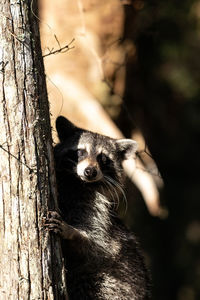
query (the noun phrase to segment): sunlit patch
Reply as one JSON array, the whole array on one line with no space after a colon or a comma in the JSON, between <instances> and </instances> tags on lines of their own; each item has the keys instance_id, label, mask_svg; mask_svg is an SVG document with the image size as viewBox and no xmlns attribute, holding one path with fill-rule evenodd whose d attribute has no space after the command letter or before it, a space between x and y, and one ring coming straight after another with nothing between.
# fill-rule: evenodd
<instances>
[{"instance_id":1,"label":"sunlit patch","mask_svg":"<svg viewBox=\"0 0 200 300\"><path fill-rule=\"evenodd\" d=\"M77 149L83 149L87 151L87 153L90 153L91 151L91 144L87 143L85 143L79 142L78 147L77 145Z\"/></svg>"}]
</instances>

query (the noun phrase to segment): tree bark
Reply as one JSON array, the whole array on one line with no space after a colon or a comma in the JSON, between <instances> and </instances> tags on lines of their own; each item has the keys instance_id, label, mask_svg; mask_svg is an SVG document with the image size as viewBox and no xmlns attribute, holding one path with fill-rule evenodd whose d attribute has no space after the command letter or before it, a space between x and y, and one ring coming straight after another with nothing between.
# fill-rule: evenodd
<instances>
[{"instance_id":1,"label":"tree bark","mask_svg":"<svg viewBox=\"0 0 200 300\"><path fill-rule=\"evenodd\" d=\"M38 27L37 6L36 1L22 0L1 0L0 11L0 133L0 168L1 172L0 185L0 299L67 299L60 244L57 237L51 237L43 226L43 217L46 216L48 209L56 209L56 190L53 164L52 145L48 103Z\"/></svg>"}]
</instances>

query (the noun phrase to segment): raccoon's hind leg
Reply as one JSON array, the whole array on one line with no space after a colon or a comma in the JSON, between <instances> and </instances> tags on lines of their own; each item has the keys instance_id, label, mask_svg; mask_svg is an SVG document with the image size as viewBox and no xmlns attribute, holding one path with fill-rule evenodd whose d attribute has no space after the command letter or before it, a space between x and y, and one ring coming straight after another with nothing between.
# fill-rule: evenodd
<instances>
[{"instance_id":1,"label":"raccoon's hind leg","mask_svg":"<svg viewBox=\"0 0 200 300\"><path fill-rule=\"evenodd\" d=\"M52 231L58 234L64 239L71 240L76 239L87 240L88 238L87 234L83 231L75 228L72 226L67 224L62 218L57 211L50 211L48 212L48 216L45 220L44 226L50 231Z\"/></svg>"}]
</instances>

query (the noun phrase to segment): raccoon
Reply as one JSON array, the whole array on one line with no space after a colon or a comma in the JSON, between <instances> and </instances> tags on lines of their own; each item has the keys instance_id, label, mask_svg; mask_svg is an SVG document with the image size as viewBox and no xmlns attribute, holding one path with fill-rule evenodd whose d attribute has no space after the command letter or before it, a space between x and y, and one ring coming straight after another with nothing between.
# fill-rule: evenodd
<instances>
[{"instance_id":1,"label":"raccoon","mask_svg":"<svg viewBox=\"0 0 200 300\"><path fill-rule=\"evenodd\" d=\"M138 243L135 237L125 226L117 216L116 205L123 192L123 178L122 161L135 154L137 143L129 139L115 139L78 128L65 118L61 116L56 120L56 126L60 143L55 146L54 150L60 214L55 211L50 211L46 224L48 229L60 234L62 238L62 246L67 273L67 285L70 300L150 300L150 294L148 274Z\"/></svg>"}]
</instances>

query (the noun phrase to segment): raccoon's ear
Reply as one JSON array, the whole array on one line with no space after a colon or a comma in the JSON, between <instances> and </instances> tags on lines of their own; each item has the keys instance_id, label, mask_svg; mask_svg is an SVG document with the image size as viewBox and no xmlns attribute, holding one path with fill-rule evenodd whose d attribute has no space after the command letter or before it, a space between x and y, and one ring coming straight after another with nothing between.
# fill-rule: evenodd
<instances>
[{"instance_id":1,"label":"raccoon's ear","mask_svg":"<svg viewBox=\"0 0 200 300\"><path fill-rule=\"evenodd\" d=\"M117 145L121 155L122 159L123 160L127 159L133 156L133 155L136 151L138 146L137 142L131 139L120 139L116 141Z\"/></svg>"},{"instance_id":2,"label":"raccoon's ear","mask_svg":"<svg viewBox=\"0 0 200 300\"><path fill-rule=\"evenodd\" d=\"M69 120L62 116L59 116L56 120L56 127L58 134L58 136L61 142L63 141L71 135L73 134L73 133L77 128L74 124L69 121Z\"/></svg>"}]
</instances>

